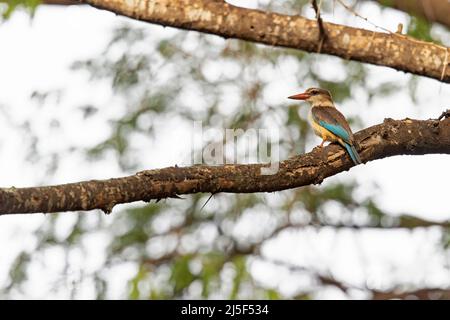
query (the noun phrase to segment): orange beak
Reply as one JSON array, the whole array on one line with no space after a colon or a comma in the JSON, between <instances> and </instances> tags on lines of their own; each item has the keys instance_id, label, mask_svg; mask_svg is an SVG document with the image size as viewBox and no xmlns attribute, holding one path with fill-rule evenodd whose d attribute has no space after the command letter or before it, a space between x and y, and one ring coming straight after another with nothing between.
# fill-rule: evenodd
<instances>
[{"instance_id":1,"label":"orange beak","mask_svg":"<svg viewBox=\"0 0 450 320\"><path fill-rule=\"evenodd\" d=\"M301 93L299 94L293 95L288 97L288 99L301 100L307 100L310 96L309 94L305 93Z\"/></svg>"}]
</instances>

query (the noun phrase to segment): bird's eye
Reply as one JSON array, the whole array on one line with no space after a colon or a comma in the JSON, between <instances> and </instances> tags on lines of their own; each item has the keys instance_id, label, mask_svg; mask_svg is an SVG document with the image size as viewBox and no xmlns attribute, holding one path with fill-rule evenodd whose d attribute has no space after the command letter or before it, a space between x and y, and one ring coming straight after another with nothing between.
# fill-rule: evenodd
<instances>
[{"instance_id":1,"label":"bird's eye","mask_svg":"<svg viewBox=\"0 0 450 320\"><path fill-rule=\"evenodd\" d=\"M318 91L316 90L312 90L311 93L313 95L317 95L318 93Z\"/></svg>"}]
</instances>

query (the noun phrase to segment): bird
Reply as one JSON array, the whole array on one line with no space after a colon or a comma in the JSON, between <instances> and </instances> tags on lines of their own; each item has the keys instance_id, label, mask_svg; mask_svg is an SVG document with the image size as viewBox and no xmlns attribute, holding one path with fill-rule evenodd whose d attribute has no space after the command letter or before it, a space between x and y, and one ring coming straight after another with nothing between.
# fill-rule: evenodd
<instances>
[{"instance_id":1,"label":"bird","mask_svg":"<svg viewBox=\"0 0 450 320\"><path fill-rule=\"evenodd\" d=\"M316 135L322 138L322 142L320 146L321 149L326 141L336 142L345 148L354 164L357 165L362 163L361 159L355 147L355 142L352 131L345 117L335 106L330 91L320 88L308 88L305 92L287 97L296 100L303 100L307 102L312 106L309 112L308 119Z\"/></svg>"}]
</instances>

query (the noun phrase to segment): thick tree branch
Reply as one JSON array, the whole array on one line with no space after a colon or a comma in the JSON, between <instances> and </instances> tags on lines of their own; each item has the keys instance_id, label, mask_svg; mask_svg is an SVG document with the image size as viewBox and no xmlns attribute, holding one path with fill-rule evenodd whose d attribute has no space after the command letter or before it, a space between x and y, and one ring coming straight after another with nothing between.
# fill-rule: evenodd
<instances>
[{"instance_id":1,"label":"thick tree branch","mask_svg":"<svg viewBox=\"0 0 450 320\"><path fill-rule=\"evenodd\" d=\"M222 1L204 0L132 0L128 1L116 0L43 0L43 4L69 4L84 3L135 19L162 25L214 34L227 38L235 38L273 45L299 49L309 52L317 52L329 54L352 60L390 67L398 70L429 77L450 83L449 48L421 41L396 33L381 33L329 23L321 23L298 16L290 16L236 7ZM388 4L398 9L427 18L450 27L450 2L443 0L421 0L417 1L405 0L376 0L383 4ZM323 46L325 30L328 42Z\"/></svg>"},{"instance_id":2,"label":"thick tree branch","mask_svg":"<svg viewBox=\"0 0 450 320\"><path fill-rule=\"evenodd\" d=\"M385 6L392 7L405 12L409 14L413 14L424 18L431 22L436 22L444 25L450 28L450 15L447 14L450 12L450 2L447 0L417 0L413 1L409 0L368 0L371 1L376 1ZM41 0L41 4L58 5L76 5L81 3L77 0ZM0 2L7 2L7 0L0 0Z\"/></svg>"},{"instance_id":3,"label":"thick tree branch","mask_svg":"<svg viewBox=\"0 0 450 320\"><path fill-rule=\"evenodd\" d=\"M170 167L162 169L142 171L133 176L104 180L95 180L54 186L23 188L0 188L0 214L52 212L101 209L109 213L114 205L142 200L146 201L200 192L216 193L220 192L237 193L271 192L320 183L326 178L350 169L353 163L339 145L331 145L322 149L316 148L310 153L293 157L279 163L278 173L271 175L261 175L261 168L268 166L264 164L212 166L200 165L189 167ZM450 154L450 118L442 120L397 120L387 119L381 124L362 130L354 135L360 146L360 153L364 162L396 155L416 155L442 153Z\"/></svg>"},{"instance_id":4,"label":"thick tree branch","mask_svg":"<svg viewBox=\"0 0 450 320\"><path fill-rule=\"evenodd\" d=\"M292 16L236 7L222 1L206 0L133 0L128 1L116 0L42 0L43 4L60 4L64 5L84 3L135 19L162 25L214 34L227 38L234 38L272 45L299 49L304 51L325 53L352 60L390 67L397 70L425 76L450 83L450 48L418 40L396 33L381 33L329 23L320 23L298 16ZM401 10L424 16L429 20L439 22L448 26L450 22L448 13L450 4L444 0L422 1L394 0L393 6ZM329 41L323 46L324 33ZM376 0L384 4L384 0Z\"/></svg>"},{"instance_id":5,"label":"thick tree branch","mask_svg":"<svg viewBox=\"0 0 450 320\"><path fill-rule=\"evenodd\" d=\"M404 35L393 33L382 33L330 23L323 24L328 38L320 49L320 33L317 21L304 18L300 16L291 16L251 9L241 8L228 4L223 1L201 0L132 0L128 1L116 0L81 0L81 2L122 15L135 19L157 24L218 35L227 38L234 38L272 45L299 49L309 52L318 52L319 48L321 52L352 60L390 67L399 70L429 77L450 83L449 48L411 38Z\"/></svg>"}]
</instances>

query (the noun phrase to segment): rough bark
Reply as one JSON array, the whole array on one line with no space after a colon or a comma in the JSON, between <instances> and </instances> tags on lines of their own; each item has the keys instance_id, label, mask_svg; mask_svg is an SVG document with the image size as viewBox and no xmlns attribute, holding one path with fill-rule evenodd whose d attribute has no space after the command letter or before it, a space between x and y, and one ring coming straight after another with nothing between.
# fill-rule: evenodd
<instances>
[{"instance_id":1,"label":"rough bark","mask_svg":"<svg viewBox=\"0 0 450 320\"><path fill-rule=\"evenodd\" d=\"M436 22L450 28L450 1L446 0L375 0L383 5L392 7L410 14L416 15L424 18L430 22Z\"/></svg>"},{"instance_id":2,"label":"rough bark","mask_svg":"<svg viewBox=\"0 0 450 320\"><path fill-rule=\"evenodd\" d=\"M188 167L171 167L160 169L143 171L131 176L106 180L96 180L52 186L24 188L0 188L0 214L51 212L100 209L109 213L116 204L138 201L146 201L200 192L217 193L221 192L238 193L271 192L320 183L326 178L350 169L353 165L345 151L339 145L330 145L322 149L316 148L309 153L297 156L280 162L278 171L272 175L262 175L260 170L268 164L233 165L215 166L200 165ZM397 120L387 119L381 124L363 130L355 134L355 138L359 145L359 152L364 162L396 155L416 155L441 153L450 154L450 117L442 115L443 120Z\"/></svg>"},{"instance_id":3,"label":"rough bark","mask_svg":"<svg viewBox=\"0 0 450 320\"><path fill-rule=\"evenodd\" d=\"M125 16L135 19L161 25L213 34L227 38L236 38L270 45L293 48L311 52L319 52L353 60L390 67L399 70L429 77L450 83L450 74L449 61L450 49L436 44L421 41L396 33L382 33L330 23L323 23L328 38L321 44L320 31L316 20L307 19L300 16L292 16L233 6L222 1L204 0L131 0L127 1L117 0L81 0L81 2Z\"/></svg>"}]
</instances>

